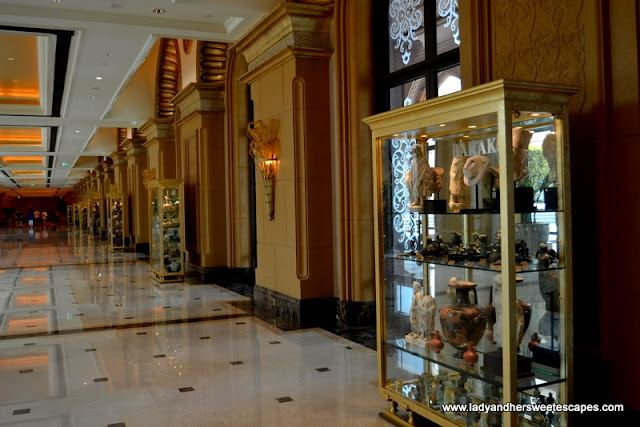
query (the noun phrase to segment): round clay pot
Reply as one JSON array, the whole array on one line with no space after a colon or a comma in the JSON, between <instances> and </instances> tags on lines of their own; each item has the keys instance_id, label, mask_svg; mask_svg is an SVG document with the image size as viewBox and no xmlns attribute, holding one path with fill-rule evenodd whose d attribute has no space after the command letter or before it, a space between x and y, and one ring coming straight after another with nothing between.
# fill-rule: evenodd
<instances>
[{"instance_id":1,"label":"round clay pot","mask_svg":"<svg viewBox=\"0 0 640 427\"><path fill-rule=\"evenodd\" d=\"M476 288L477 284L473 282L461 281L458 281L447 284L456 291L456 302L450 305L445 306L440 309L440 320L444 335L446 341L460 352L456 357L462 357L461 352L466 349L469 343L476 345L483 336L486 324L487 316L483 309L476 305L471 303L469 299L469 291Z\"/></svg>"},{"instance_id":2,"label":"round clay pot","mask_svg":"<svg viewBox=\"0 0 640 427\"><path fill-rule=\"evenodd\" d=\"M441 339L441 337L439 331L434 331L432 335L432 338L428 343L431 349L437 353L438 353L443 349L444 345L444 344Z\"/></svg>"},{"instance_id":3,"label":"round clay pot","mask_svg":"<svg viewBox=\"0 0 640 427\"><path fill-rule=\"evenodd\" d=\"M463 358L464 362L473 367L478 361L479 357L479 356L474 345L470 343L468 345L468 349L463 354Z\"/></svg>"},{"instance_id":4,"label":"round clay pot","mask_svg":"<svg viewBox=\"0 0 640 427\"><path fill-rule=\"evenodd\" d=\"M528 347L530 351L533 351L533 348L540 344L540 338L537 332L535 332L531 337L531 341L529 342Z\"/></svg>"}]
</instances>

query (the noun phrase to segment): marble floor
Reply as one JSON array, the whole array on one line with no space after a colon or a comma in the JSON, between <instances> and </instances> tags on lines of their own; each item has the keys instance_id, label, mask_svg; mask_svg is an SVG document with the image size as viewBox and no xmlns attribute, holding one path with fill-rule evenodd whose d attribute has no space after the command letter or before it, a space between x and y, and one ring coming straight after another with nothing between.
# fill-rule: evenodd
<instances>
[{"instance_id":1,"label":"marble floor","mask_svg":"<svg viewBox=\"0 0 640 427\"><path fill-rule=\"evenodd\" d=\"M282 330L267 320L254 316L250 299L215 284L189 279L186 283L160 284L151 279L147 257L133 253L109 253L105 243L92 241L86 236L51 227L34 230L22 229L0 230L0 426L136 427L141 426L378 426L389 425L377 415L386 404L376 389L376 356L375 351L321 329Z\"/></svg>"}]
</instances>

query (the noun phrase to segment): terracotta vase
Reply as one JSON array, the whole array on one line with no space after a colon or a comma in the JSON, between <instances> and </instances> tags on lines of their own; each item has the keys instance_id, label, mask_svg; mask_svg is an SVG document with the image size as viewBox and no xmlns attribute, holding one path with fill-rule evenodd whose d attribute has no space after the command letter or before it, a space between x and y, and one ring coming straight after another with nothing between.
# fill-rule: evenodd
<instances>
[{"instance_id":1,"label":"terracotta vase","mask_svg":"<svg viewBox=\"0 0 640 427\"><path fill-rule=\"evenodd\" d=\"M437 353L438 353L443 349L444 345L444 344L441 339L441 337L439 331L435 331L434 330L432 339L429 341L429 345L431 349Z\"/></svg>"},{"instance_id":2,"label":"terracotta vase","mask_svg":"<svg viewBox=\"0 0 640 427\"><path fill-rule=\"evenodd\" d=\"M533 351L533 348L540 344L540 338L537 332L535 332L531 337L531 341L529 342L528 347L530 351Z\"/></svg>"},{"instance_id":3,"label":"terracotta vase","mask_svg":"<svg viewBox=\"0 0 640 427\"><path fill-rule=\"evenodd\" d=\"M469 297L469 291L476 288L477 284L473 282L461 281L457 281L447 284L456 291L456 302L450 305L445 306L440 309L440 320L444 335L446 341L460 352L455 357L462 357L462 353L467 347L469 343L477 345L484 333L487 318L486 314L482 308L470 302Z\"/></svg>"},{"instance_id":4,"label":"terracotta vase","mask_svg":"<svg viewBox=\"0 0 640 427\"><path fill-rule=\"evenodd\" d=\"M478 362L479 356L474 345L470 343L468 343L468 349L463 354L463 359L465 363L466 363L472 367Z\"/></svg>"}]
</instances>

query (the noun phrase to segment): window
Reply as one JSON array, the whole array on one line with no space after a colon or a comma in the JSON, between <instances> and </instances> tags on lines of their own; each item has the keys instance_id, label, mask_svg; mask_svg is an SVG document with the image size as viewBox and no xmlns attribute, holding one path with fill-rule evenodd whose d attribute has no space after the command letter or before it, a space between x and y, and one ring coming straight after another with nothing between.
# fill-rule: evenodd
<instances>
[{"instance_id":1,"label":"window","mask_svg":"<svg viewBox=\"0 0 640 427\"><path fill-rule=\"evenodd\" d=\"M376 112L386 111L457 91L461 89L459 55L458 0L385 0L376 2L374 13L374 56L376 67Z\"/></svg>"}]
</instances>

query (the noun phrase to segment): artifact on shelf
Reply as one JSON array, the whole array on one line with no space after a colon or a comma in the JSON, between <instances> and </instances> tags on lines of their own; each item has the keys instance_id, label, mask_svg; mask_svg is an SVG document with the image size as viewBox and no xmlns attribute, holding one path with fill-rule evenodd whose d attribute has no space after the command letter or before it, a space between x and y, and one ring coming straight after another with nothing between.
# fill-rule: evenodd
<instances>
[{"instance_id":1,"label":"artifact on shelf","mask_svg":"<svg viewBox=\"0 0 640 427\"><path fill-rule=\"evenodd\" d=\"M542 149L543 155L547 162L549 169L548 182L554 184L557 182L557 150L556 137L555 133L551 132L545 136L542 145Z\"/></svg>"},{"instance_id":2,"label":"artifact on shelf","mask_svg":"<svg viewBox=\"0 0 640 427\"><path fill-rule=\"evenodd\" d=\"M429 346L434 352L439 353L443 349L444 345L443 341L441 340L441 336L439 332L437 330L433 332L432 338L429 342Z\"/></svg>"},{"instance_id":3,"label":"artifact on shelf","mask_svg":"<svg viewBox=\"0 0 640 427\"><path fill-rule=\"evenodd\" d=\"M479 355L476 351L476 347L472 343L468 343L467 352L466 350L463 354L463 361L472 367L477 363L479 359Z\"/></svg>"},{"instance_id":4,"label":"artifact on shelf","mask_svg":"<svg viewBox=\"0 0 640 427\"><path fill-rule=\"evenodd\" d=\"M493 338L499 347L503 347L502 322L503 311L502 302L502 274L496 274L493 279L491 294L492 304L495 311L495 322L493 326ZM527 302L516 298L514 302L514 306L516 315L516 346L519 347L521 345L524 334L528 328L531 317L531 306ZM524 280L520 277L516 277L516 283L520 283Z\"/></svg>"},{"instance_id":5,"label":"artifact on shelf","mask_svg":"<svg viewBox=\"0 0 640 427\"><path fill-rule=\"evenodd\" d=\"M549 248L546 243L540 243L535 255L539 265L545 268L549 268L553 262L557 259L557 254L554 249Z\"/></svg>"},{"instance_id":6,"label":"artifact on shelf","mask_svg":"<svg viewBox=\"0 0 640 427\"><path fill-rule=\"evenodd\" d=\"M523 128L512 128L512 142L514 161L513 165L514 179L517 183L522 184L525 182L528 174L528 149L533 133Z\"/></svg>"},{"instance_id":7,"label":"artifact on shelf","mask_svg":"<svg viewBox=\"0 0 640 427\"><path fill-rule=\"evenodd\" d=\"M416 144L411 149L411 164L409 170L405 173L404 180L408 190L410 202L410 207L422 207L425 200L442 189L443 183L442 174L443 176L443 169L430 167L421 145Z\"/></svg>"},{"instance_id":8,"label":"artifact on shelf","mask_svg":"<svg viewBox=\"0 0 640 427\"><path fill-rule=\"evenodd\" d=\"M406 343L418 346L424 348L428 347L429 339L433 333L435 326L436 303L434 298L429 295L423 295L420 283L414 280L413 287L414 293L412 299L412 304L410 310L410 321L412 332L405 337Z\"/></svg>"},{"instance_id":9,"label":"artifact on shelf","mask_svg":"<svg viewBox=\"0 0 640 427\"><path fill-rule=\"evenodd\" d=\"M560 313L560 284L557 270L542 270L538 272L538 281L540 293L545 303L545 312L540 320L537 328L539 333L546 336L552 337L552 344L554 338L556 341L559 337Z\"/></svg>"},{"instance_id":10,"label":"artifact on shelf","mask_svg":"<svg viewBox=\"0 0 640 427\"><path fill-rule=\"evenodd\" d=\"M477 283L452 279L448 284L450 288L455 289L456 295L456 299L455 303L445 306L440 309L440 320L444 335L446 341L459 352L454 356L462 359L462 353L467 347L468 343L475 345L479 342L484 333L486 322L486 315L483 309L470 301L469 296L469 292L477 287Z\"/></svg>"},{"instance_id":11,"label":"artifact on shelf","mask_svg":"<svg viewBox=\"0 0 640 427\"><path fill-rule=\"evenodd\" d=\"M528 345L529 350L532 351L534 350L532 349L541 343L541 339L538 333L536 332L535 332L531 335L531 339Z\"/></svg>"},{"instance_id":12,"label":"artifact on shelf","mask_svg":"<svg viewBox=\"0 0 640 427\"><path fill-rule=\"evenodd\" d=\"M462 156L458 157L453 157L449 173L450 180L449 184L450 196L449 207L453 210L467 209L471 206L470 189L464 182L464 173L463 169L468 157L466 156Z\"/></svg>"},{"instance_id":13,"label":"artifact on shelf","mask_svg":"<svg viewBox=\"0 0 640 427\"><path fill-rule=\"evenodd\" d=\"M482 178L484 177L486 169L489 164L489 157L480 155L475 155L468 158L464 164L463 169L463 180L464 184L470 187L474 186L479 183Z\"/></svg>"}]
</instances>

